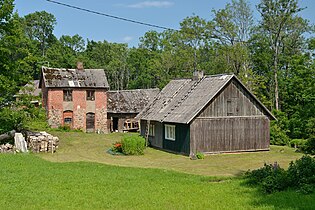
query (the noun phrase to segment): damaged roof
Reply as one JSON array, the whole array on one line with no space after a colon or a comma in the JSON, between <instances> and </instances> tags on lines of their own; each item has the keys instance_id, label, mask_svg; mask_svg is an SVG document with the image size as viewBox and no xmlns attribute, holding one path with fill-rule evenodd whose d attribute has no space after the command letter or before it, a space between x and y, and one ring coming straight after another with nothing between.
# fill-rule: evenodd
<instances>
[{"instance_id":1,"label":"damaged roof","mask_svg":"<svg viewBox=\"0 0 315 210\"><path fill-rule=\"evenodd\" d=\"M219 92L225 88L229 82L233 79L240 83L247 92L261 105L265 112L271 119L275 119L268 109L239 81L235 75L215 75L211 76L203 76L200 80L186 79L179 79L170 81L153 100L150 104L143 109L136 118L146 120L157 121L161 122L182 123L187 124L191 122L214 97L219 94Z\"/></svg>"},{"instance_id":2,"label":"damaged roof","mask_svg":"<svg viewBox=\"0 0 315 210\"><path fill-rule=\"evenodd\" d=\"M49 87L53 88L58 87L78 88L82 87L89 88L109 88L109 86L105 73L104 69L86 69L82 70L74 69L54 68L46 67L42 67L41 78L39 86L40 88L43 81L46 87L50 88Z\"/></svg>"},{"instance_id":3,"label":"damaged roof","mask_svg":"<svg viewBox=\"0 0 315 210\"><path fill-rule=\"evenodd\" d=\"M41 92L42 91L38 88L39 86L39 80L33 80L31 81L24 86L18 93L18 95L22 95L25 94L35 96L39 96Z\"/></svg>"},{"instance_id":4,"label":"damaged roof","mask_svg":"<svg viewBox=\"0 0 315 210\"><path fill-rule=\"evenodd\" d=\"M140 89L130 90L108 91L107 94L107 112L110 113L136 113L136 114L142 111L145 106L161 91L157 88L153 89Z\"/></svg>"}]
</instances>

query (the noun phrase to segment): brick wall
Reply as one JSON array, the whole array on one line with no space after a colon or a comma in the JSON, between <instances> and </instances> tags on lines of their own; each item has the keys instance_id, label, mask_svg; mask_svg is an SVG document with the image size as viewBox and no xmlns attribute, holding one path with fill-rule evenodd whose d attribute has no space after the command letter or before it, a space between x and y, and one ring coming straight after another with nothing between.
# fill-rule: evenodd
<instances>
[{"instance_id":1,"label":"brick wall","mask_svg":"<svg viewBox=\"0 0 315 210\"><path fill-rule=\"evenodd\" d=\"M48 115L48 123L51 127L56 128L62 125L63 123L63 118L62 120L63 112L63 90L57 89L49 89L48 92L48 98L46 108L47 106L48 110L46 110Z\"/></svg>"},{"instance_id":2,"label":"brick wall","mask_svg":"<svg viewBox=\"0 0 315 210\"><path fill-rule=\"evenodd\" d=\"M86 132L86 113L88 112L87 108L86 93L86 89L73 89L72 96L73 110L63 110L64 105L63 98L63 89L48 89L48 97L46 109L48 116L48 122L50 126L55 128L63 125L63 111L73 111L73 122L72 124L74 129L80 129ZM96 89L95 92L95 101L93 101L95 104L95 131L97 132L104 133L108 133L107 124L107 94L106 90L100 90Z\"/></svg>"}]
</instances>

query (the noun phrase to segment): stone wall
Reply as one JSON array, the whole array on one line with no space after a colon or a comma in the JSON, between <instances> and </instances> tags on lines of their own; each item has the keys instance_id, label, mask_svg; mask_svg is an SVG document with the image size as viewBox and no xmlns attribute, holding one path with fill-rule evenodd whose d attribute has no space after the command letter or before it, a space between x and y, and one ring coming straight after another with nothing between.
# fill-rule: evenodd
<instances>
[{"instance_id":1,"label":"stone wall","mask_svg":"<svg viewBox=\"0 0 315 210\"><path fill-rule=\"evenodd\" d=\"M104 133L108 133L107 120L107 92L104 90L96 90L95 95L95 104L96 108L95 119L95 128L97 132Z\"/></svg>"},{"instance_id":2,"label":"stone wall","mask_svg":"<svg viewBox=\"0 0 315 210\"><path fill-rule=\"evenodd\" d=\"M57 128L62 125L62 118L63 114L62 110L52 109L51 108L48 112L48 125L53 128Z\"/></svg>"},{"instance_id":3,"label":"stone wall","mask_svg":"<svg viewBox=\"0 0 315 210\"><path fill-rule=\"evenodd\" d=\"M105 108L101 108L103 109L96 109L95 121L95 126L96 132L103 133L108 133L107 122L107 109Z\"/></svg>"}]
</instances>

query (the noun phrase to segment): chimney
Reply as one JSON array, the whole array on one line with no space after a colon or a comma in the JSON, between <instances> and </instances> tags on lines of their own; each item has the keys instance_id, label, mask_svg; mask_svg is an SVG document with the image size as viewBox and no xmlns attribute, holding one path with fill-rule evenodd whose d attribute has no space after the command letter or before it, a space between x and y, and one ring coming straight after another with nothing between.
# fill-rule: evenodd
<instances>
[{"instance_id":1,"label":"chimney","mask_svg":"<svg viewBox=\"0 0 315 210\"><path fill-rule=\"evenodd\" d=\"M84 70L83 63L84 62L77 62L77 69L80 70Z\"/></svg>"},{"instance_id":2,"label":"chimney","mask_svg":"<svg viewBox=\"0 0 315 210\"><path fill-rule=\"evenodd\" d=\"M200 80L202 77L203 79L204 73L203 71L195 71L194 70L192 79L195 80Z\"/></svg>"}]
</instances>

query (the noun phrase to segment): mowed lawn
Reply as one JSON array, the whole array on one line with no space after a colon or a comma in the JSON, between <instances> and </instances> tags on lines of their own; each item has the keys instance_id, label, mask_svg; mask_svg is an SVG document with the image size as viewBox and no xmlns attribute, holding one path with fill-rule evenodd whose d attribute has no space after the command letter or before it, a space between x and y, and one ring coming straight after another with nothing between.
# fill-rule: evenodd
<instances>
[{"instance_id":1,"label":"mowed lawn","mask_svg":"<svg viewBox=\"0 0 315 210\"><path fill-rule=\"evenodd\" d=\"M300 157L301 155L286 147L273 147L270 152L210 155L203 160L191 160L187 157L168 153L150 148L147 149L144 156L112 156L106 152L113 142L118 141L122 135L117 133L106 135L89 134L72 132L67 133L53 132L61 138L59 150L54 154L0 154L0 209L314 209L315 203L315 194L305 195L292 191L281 192L268 195L253 187L247 185L244 179L238 176L248 169L261 167L264 162L271 163L276 161L286 168L290 161Z\"/></svg>"},{"instance_id":2,"label":"mowed lawn","mask_svg":"<svg viewBox=\"0 0 315 210\"><path fill-rule=\"evenodd\" d=\"M281 165L279 166L286 168L291 161L301 157L302 153L296 153L293 148L272 146L271 151L259 152L252 152L232 154L219 154L206 156L204 160L190 160L190 158L186 156L173 154L155 149L151 148L147 148L144 156L114 156L106 153L113 143L120 140L124 134L118 133L114 133L105 135L89 134L78 132L52 132L61 139L58 151L54 154L40 154L39 156L47 160L55 162L74 162L83 161L103 163L111 165L115 165L131 167L150 168L156 168L170 170L192 174L212 176L234 176L242 174L249 169L255 169L263 166L264 163L273 163L276 161Z\"/></svg>"},{"instance_id":3,"label":"mowed lawn","mask_svg":"<svg viewBox=\"0 0 315 210\"><path fill-rule=\"evenodd\" d=\"M0 161L0 209L126 209L314 209L315 203L315 195L304 195L291 191L265 195L258 190L246 185L241 178L218 179L204 176L181 173L167 170L123 167L87 162L57 163L47 161L31 154L20 154L14 155L0 154Z\"/></svg>"}]
</instances>

